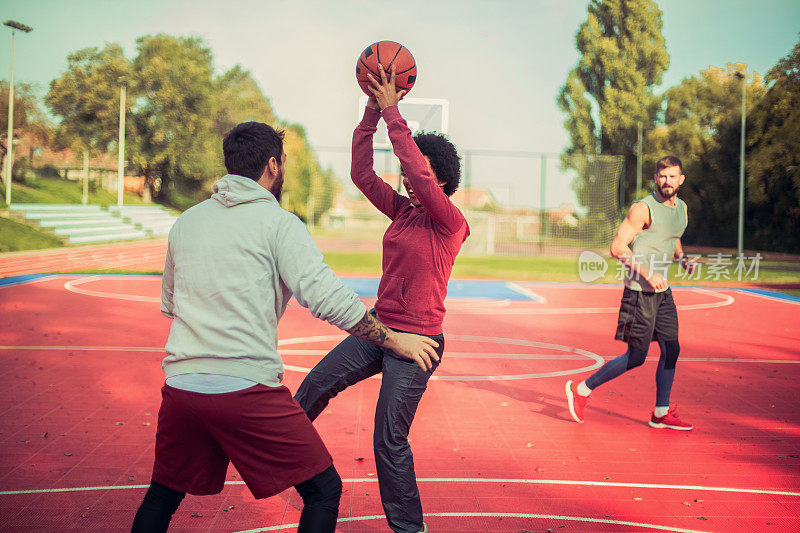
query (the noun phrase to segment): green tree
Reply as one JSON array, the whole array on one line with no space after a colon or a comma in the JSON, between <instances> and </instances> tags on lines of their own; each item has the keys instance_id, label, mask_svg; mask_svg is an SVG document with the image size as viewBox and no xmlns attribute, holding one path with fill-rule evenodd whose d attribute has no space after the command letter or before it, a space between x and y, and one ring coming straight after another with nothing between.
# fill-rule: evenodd
<instances>
[{"instance_id":1,"label":"green tree","mask_svg":"<svg viewBox=\"0 0 800 533\"><path fill-rule=\"evenodd\" d=\"M746 71L746 64L729 64L725 69L712 67L684 80L681 84L666 91L663 122L650 132L645 141L644 174L649 177L658 159L667 154L677 155L683 162L686 178L681 196L687 204L690 222L684 237L686 243L714 246L735 246L737 237L739 156L741 125L741 102L742 80L736 74ZM765 90L762 77L754 73L746 87L747 102L757 102L763 97Z\"/></svg>"},{"instance_id":2,"label":"green tree","mask_svg":"<svg viewBox=\"0 0 800 533\"><path fill-rule=\"evenodd\" d=\"M578 63L570 72L557 98L558 105L567 115L565 126L572 142L564 155L585 154L623 155L625 159L626 186L627 198L631 195L635 186L635 145L637 134L637 123L642 122L645 132L655 123L661 104L661 98L653 93L653 88L661 83L662 75L669 65L669 58L661 31L662 27L661 12L653 0L591 0L588 7L588 17L576 33L576 46L581 55ZM569 166L569 158L565 157L564 164Z\"/></svg>"},{"instance_id":3,"label":"green tree","mask_svg":"<svg viewBox=\"0 0 800 533\"><path fill-rule=\"evenodd\" d=\"M284 150L287 154L285 185L282 201L283 206L307 221L317 222L320 216L331 207L336 187L332 172L322 170L316 157L310 147L304 128L297 124L283 124L276 117L269 101L264 95L250 73L236 65L215 80L217 104L212 127L215 134L220 138L233 127L241 122L256 121L267 123L278 129L285 129ZM221 144L218 142L220 157L222 157Z\"/></svg>"},{"instance_id":4,"label":"green tree","mask_svg":"<svg viewBox=\"0 0 800 533\"><path fill-rule=\"evenodd\" d=\"M242 121L261 121L287 131L286 150L289 161L286 178L287 185L284 205L305 219L309 205L313 210L313 217L318 218L332 203L332 191L335 186L331 172L322 170L301 126L283 124L276 116L269 102L249 72L238 65L220 75L215 75L212 52L201 39L157 34L137 39L137 56L131 61L126 60L119 45L109 44L104 49L90 48L70 54L67 69L60 78L52 82L47 102L53 113L60 118L59 137L64 146L102 151L111 149L117 140L120 80L124 79L128 86L128 133L126 139L126 156L134 170L144 175L153 196L183 210L208 195L212 183L224 173L221 141L225 133ZM309 203L310 189L316 197Z\"/></svg>"},{"instance_id":5,"label":"green tree","mask_svg":"<svg viewBox=\"0 0 800 533\"><path fill-rule=\"evenodd\" d=\"M52 124L41 107L34 86L26 83L16 83L14 91L14 136L30 135L36 137L39 142L44 145L49 145L53 137ZM5 158L7 154L7 136L8 116L9 88L8 80L0 80L0 133L2 140L0 147L0 173L2 173L5 163ZM19 159L15 157L15 167L19 164ZM16 149L13 153L17 156L24 154L17 154Z\"/></svg>"},{"instance_id":6,"label":"green tree","mask_svg":"<svg viewBox=\"0 0 800 533\"><path fill-rule=\"evenodd\" d=\"M214 80L214 89L216 97L216 106L213 118L212 127L213 133L221 137L239 123L251 121L263 122L277 128L279 125L269 101L264 95L258 85L249 72L237 65L232 68Z\"/></svg>"},{"instance_id":7,"label":"green tree","mask_svg":"<svg viewBox=\"0 0 800 533\"><path fill-rule=\"evenodd\" d=\"M141 37L137 40L137 55L132 64L133 87L136 98L131 118L134 132L131 141L130 161L144 176L154 195L181 207L187 207L196 201L196 196L208 178L220 174L222 165L217 148L219 141L211 132L213 113L215 106L212 54L200 38L176 37L160 34Z\"/></svg>"},{"instance_id":8,"label":"green tree","mask_svg":"<svg viewBox=\"0 0 800 533\"><path fill-rule=\"evenodd\" d=\"M33 85L25 83L16 83L14 91L14 130L23 133L45 134L42 130L50 127L46 116L40 105L40 100ZM8 118L9 85L7 80L0 80L0 134L4 139L7 132Z\"/></svg>"},{"instance_id":9,"label":"green tree","mask_svg":"<svg viewBox=\"0 0 800 533\"><path fill-rule=\"evenodd\" d=\"M52 113L61 119L56 131L56 141L59 146L94 152L104 152L109 150L118 140L120 86L123 80L130 76L130 65L119 44L107 44L103 49L93 48L86 48L70 54L67 59L67 70L58 78L52 81L45 100Z\"/></svg>"},{"instance_id":10,"label":"green tree","mask_svg":"<svg viewBox=\"0 0 800 533\"><path fill-rule=\"evenodd\" d=\"M791 53L781 60L765 76L770 88L748 115L747 158L746 162L747 178L745 241L746 247L800 253L800 149L800 41Z\"/></svg>"},{"instance_id":11,"label":"green tree","mask_svg":"<svg viewBox=\"0 0 800 533\"><path fill-rule=\"evenodd\" d=\"M317 223L321 215L331 208L334 196L337 191L336 183L331 170L323 171L307 141L305 130L300 125L291 124L285 127L286 134L284 144L284 150L287 154L286 173L282 203L285 208L291 211L307 222Z\"/></svg>"}]
</instances>

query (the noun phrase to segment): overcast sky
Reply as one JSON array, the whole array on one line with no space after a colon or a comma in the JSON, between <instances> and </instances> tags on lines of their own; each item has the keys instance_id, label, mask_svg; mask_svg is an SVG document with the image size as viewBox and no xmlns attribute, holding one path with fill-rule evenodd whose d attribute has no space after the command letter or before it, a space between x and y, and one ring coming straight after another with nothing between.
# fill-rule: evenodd
<instances>
[{"instance_id":1,"label":"overcast sky","mask_svg":"<svg viewBox=\"0 0 800 533\"><path fill-rule=\"evenodd\" d=\"M368 43L386 39L402 42L414 53L419 69L419 78L410 96L450 100L449 134L462 152L468 149L561 152L569 142L562 124L565 116L556 108L555 96L578 57L573 38L580 23L586 19L586 2L575 0L439 0L312 0L230 1L146 0L104 1L98 0L0 0L3 20L16 20L35 28L30 34L16 34L15 81L39 84L44 95L50 81L65 71L67 54L78 49L117 41L132 58L138 36L156 33L202 36L213 52L219 72L239 64L252 73L282 120L303 124L312 145L319 147L348 147L356 118L360 91L354 79L355 59ZM724 67L728 62L742 62L763 75L782 57L787 55L799 39L800 3L795 0L662 0L664 32L671 61L661 89L667 88L711 65ZM538 205L539 161L484 158L473 162L473 186L490 188L499 200ZM557 174L555 156L548 168L547 205L554 206L573 201L567 180ZM5 36L0 36L0 77L8 79L10 58L10 29L4 28ZM322 149L320 159L341 174L346 174L348 155Z\"/></svg>"}]
</instances>

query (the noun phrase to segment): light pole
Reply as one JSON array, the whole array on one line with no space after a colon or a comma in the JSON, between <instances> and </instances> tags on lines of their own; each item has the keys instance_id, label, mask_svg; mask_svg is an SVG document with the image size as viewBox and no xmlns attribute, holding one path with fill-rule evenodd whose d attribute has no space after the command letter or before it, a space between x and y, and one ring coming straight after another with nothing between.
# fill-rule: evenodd
<instances>
[{"instance_id":1,"label":"light pole","mask_svg":"<svg viewBox=\"0 0 800 533\"><path fill-rule=\"evenodd\" d=\"M19 30L26 33L30 32L33 28L18 22L9 20L3 23L12 29L11 50L11 68L9 88L8 122L7 139L7 154L5 202L10 207L11 197L12 168L13 166L13 119L14 97L14 54L15 30Z\"/></svg>"},{"instance_id":2,"label":"light pole","mask_svg":"<svg viewBox=\"0 0 800 533\"><path fill-rule=\"evenodd\" d=\"M118 150L118 206L122 208L123 202L124 180L124 167L125 143L126 93L126 80L122 79L120 89L119 133Z\"/></svg>"},{"instance_id":3,"label":"light pole","mask_svg":"<svg viewBox=\"0 0 800 533\"><path fill-rule=\"evenodd\" d=\"M737 72L736 77L742 80L741 120L740 153L739 191L738 227L737 244L737 252L740 257L743 252L744 209L745 179L745 135L746 113L746 70L743 72Z\"/></svg>"},{"instance_id":4,"label":"light pole","mask_svg":"<svg viewBox=\"0 0 800 533\"><path fill-rule=\"evenodd\" d=\"M637 124L637 150L636 173L636 194L638 195L642 187L642 143L643 145L642 136L642 123L640 120Z\"/></svg>"}]
</instances>

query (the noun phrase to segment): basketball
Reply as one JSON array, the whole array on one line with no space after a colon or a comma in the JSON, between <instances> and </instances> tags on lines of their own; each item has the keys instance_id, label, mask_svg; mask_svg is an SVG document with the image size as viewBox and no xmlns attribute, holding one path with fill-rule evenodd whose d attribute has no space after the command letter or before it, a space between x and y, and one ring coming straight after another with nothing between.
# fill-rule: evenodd
<instances>
[{"instance_id":1,"label":"basketball","mask_svg":"<svg viewBox=\"0 0 800 533\"><path fill-rule=\"evenodd\" d=\"M388 80L391 75L391 66L395 65L395 86L397 91L404 90L408 92L414 85L417 75L417 67L413 56L407 48L395 41L380 41L370 45L359 56L356 67L356 79L363 92L369 96L373 95L369 88L371 84L366 74L370 73L378 82L382 81L378 67L379 62L383 67Z\"/></svg>"}]
</instances>

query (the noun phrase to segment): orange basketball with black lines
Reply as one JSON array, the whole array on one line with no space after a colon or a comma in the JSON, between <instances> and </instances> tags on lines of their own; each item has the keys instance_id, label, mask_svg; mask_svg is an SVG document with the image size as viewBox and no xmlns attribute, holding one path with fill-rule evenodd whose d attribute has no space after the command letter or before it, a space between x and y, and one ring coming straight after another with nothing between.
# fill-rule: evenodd
<instances>
[{"instance_id":1,"label":"orange basketball with black lines","mask_svg":"<svg viewBox=\"0 0 800 533\"><path fill-rule=\"evenodd\" d=\"M395 41L380 41L370 45L359 56L356 67L356 79L363 92L369 96L373 96L368 87L372 85L366 73L371 74L379 83L381 79L378 67L379 62L383 67L389 80L391 72L391 66L395 65L395 86L398 91L403 90L407 92L413 87L417 77L417 67L413 56L407 48Z\"/></svg>"}]
</instances>

